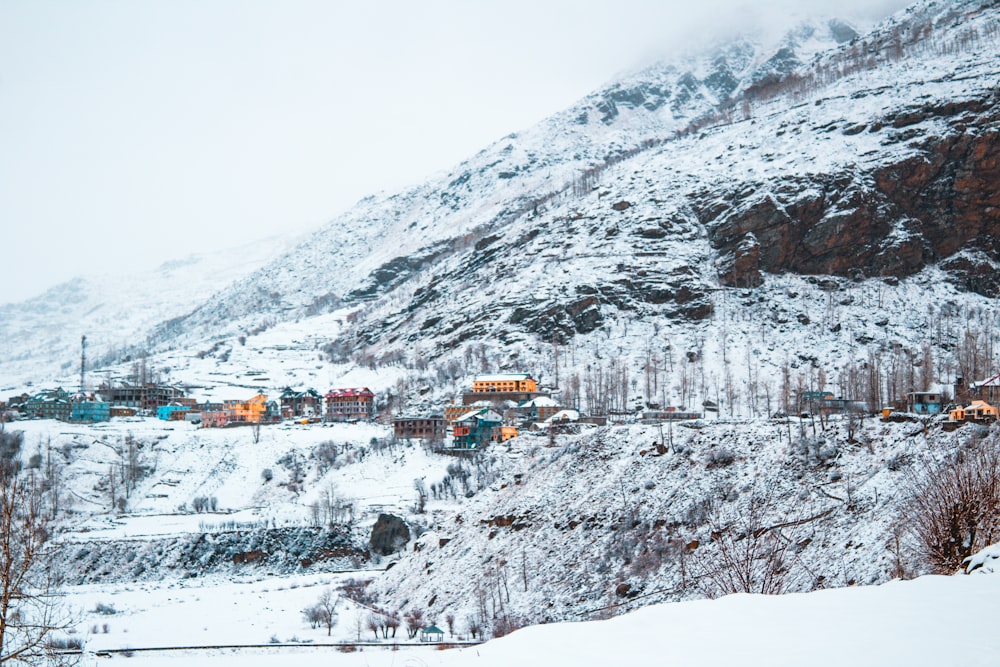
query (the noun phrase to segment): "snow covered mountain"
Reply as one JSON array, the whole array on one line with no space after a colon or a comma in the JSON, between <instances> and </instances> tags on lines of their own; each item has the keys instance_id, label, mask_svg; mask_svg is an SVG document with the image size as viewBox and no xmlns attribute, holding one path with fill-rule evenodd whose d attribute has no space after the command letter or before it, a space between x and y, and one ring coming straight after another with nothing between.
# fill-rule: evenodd
<instances>
[{"instance_id":1,"label":"snow covered mountain","mask_svg":"<svg viewBox=\"0 0 1000 667\"><path fill-rule=\"evenodd\" d=\"M54 302L75 326L90 337L92 356L112 365L139 350L204 349L204 344L254 334L272 325L339 311L343 323L326 347L332 361L367 364L415 355L445 363L484 347L493 368L554 367L550 345L565 349L578 373L577 349L589 359L621 357L634 375L666 336L671 353L719 366L730 353L712 332L720 318L740 323L766 315L777 334L765 348L751 347L765 373L773 377L797 339L808 335L828 360L863 355L870 340L914 350L927 341L912 329L938 317L937 308L947 301L956 328L967 311L987 308L1000 290L996 228L999 209L994 52L997 46L997 9L990 4L969 0L957 3L921 2L864 34L840 20L815 21L797 26L776 41L747 37L628 75L531 129L507 136L451 170L405 192L369 197L267 265L237 278L223 291L118 290L131 313L147 313L126 328L128 341L102 331L101 322L123 321L79 294L109 292L71 284L42 299L4 309L8 370L27 368L43 351L69 371L75 364L76 330L57 346L49 339ZM866 315L871 293L887 310L884 317ZM953 341L930 341L942 355ZM181 303L169 308L161 300L170 293ZM916 302L930 310L915 319Z\"/></svg>"},{"instance_id":2,"label":"snow covered mountain","mask_svg":"<svg viewBox=\"0 0 1000 667\"><path fill-rule=\"evenodd\" d=\"M183 316L221 287L257 269L293 242L274 238L233 249L200 254L169 262L139 275L108 274L77 278L53 288L35 298L20 303L0 305L0 355L3 359L0 375L0 389L7 390L34 381L51 379L79 367L81 335L87 335L90 353L90 367L102 367L105 359L123 360L143 349L150 330L165 319Z\"/></svg>"},{"instance_id":3,"label":"snow covered mountain","mask_svg":"<svg viewBox=\"0 0 1000 667\"><path fill-rule=\"evenodd\" d=\"M800 25L775 44L743 39L677 63L656 65L614 83L532 129L504 138L454 169L406 192L368 198L290 252L203 303L188 315L161 324L150 343L154 347L257 332L265 325L337 311L350 316L327 349L333 361L365 363L419 356L445 364L485 347L487 367L554 369L551 346L564 350L578 373L594 359L621 358L635 375L667 337L674 356L706 360L721 378L734 335L716 336L720 320L748 330L751 320L768 331L766 345L751 345L754 334L735 336L768 377L775 378L793 350L815 365L864 356L873 340L882 350L901 346L911 354L929 343L940 356L953 352L955 336L928 338L927 323L945 316L955 331L972 311L979 331L996 317L991 299L999 293L997 229L1000 206L996 93L997 7L972 0L956 3L920 2L862 36L840 21ZM886 311L872 317L872 298ZM797 350L803 336L815 350Z\"/></svg>"},{"instance_id":4,"label":"snow covered mountain","mask_svg":"<svg viewBox=\"0 0 1000 667\"><path fill-rule=\"evenodd\" d=\"M369 197L293 250L216 297L182 322L173 323L165 338L176 332L216 331L227 326L255 327L255 318L279 314L283 317L301 316L344 303L359 303L379 296L481 236L487 228L502 228L546 208L548 200L567 197L580 174L611 160L618 160L662 140L707 114L732 105L741 90L761 82L820 50L856 36L852 29L839 21L802 25L775 45L744 39L681 62L657 65L629 76L581 100L577 105L523 132L511 134L449 171L405 192Z\"/></svg>"}]
</instances>

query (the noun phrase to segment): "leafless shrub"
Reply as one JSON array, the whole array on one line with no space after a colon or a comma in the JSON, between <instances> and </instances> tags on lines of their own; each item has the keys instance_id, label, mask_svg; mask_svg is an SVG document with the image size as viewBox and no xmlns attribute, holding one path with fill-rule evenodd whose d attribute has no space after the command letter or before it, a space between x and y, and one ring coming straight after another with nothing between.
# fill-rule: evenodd
<instances>
[{"instance_id":1,"label":"leafless shrub","mask_svg":"<svg viewBox=\"0 0 1000 667\"><path fill-rule=\"evenodd\" d=\"M372 606L375 602L375 598L368 589L369 585L372 583L372 579L356 579L352 578L346 580L341 584L340 589L342 596L359 604L367 606Z\"/></svg>"},{"instance_id":2,"label":"leafless shrub","mask_svg":"<svg viewBox=\"0 0 1000 667\"><path fill-rule=\"evenodd\" d=\"M779 594L787 590L794 580L787 553L792 541L782 536L773 517L774 503L769 493L753 488L738 507L733 518L725 522L717 513L711 520L714 551L713 562L700 564L699 584L709 597L741 592L768 594Z\"/></svg>"},{"instance_id":3,"label":"leafless shrub","mask_svg":"<svg viewBox=\"0 0 1000 667\"><path fill-rule=\"evenodd\" d=\"M407 634L409 639L413 639L423 626L423 614L422 610L416 609L411 609L410 611L406 612L403 618L406 626Z\"/></svg>"},{"instance_id":4,"label":"leafless shrub","mask_svg":"<svg viewBox=\"0 0 1000 667\"><path fill-rule=\"evenodd\" d=\"M24 478L17 474L16 467L0 460L0 664L56 664L63 660L52 652L59 647L54 632L69 631L70 623L54 594L56 579L48 567L45 548L49 535L49 526L42 508L41 495L34 477ZM3 442L4 448L11 443Z\"/></svg>"},{"instance_id":5,"label":"leafless shrub","mask_svg":"<svg viewBox=\"0 0 1000 667\"><path fill-rule=\"evenodd\" d=\"M515 615L507 614L503 614L494 620L492 631L495 638L500 638L514 631L530 624L526 619Z\"/></svg>"},{"instance_id":6,"label":"leafless shrub","mask_svg":"<svg viewBox=\"0 0 1000 667\"><path fill-rule=\"evenodd\" d=\"M311 455L317 462L318 474L322 477L329 469L333 467L340 452L340 447L333 440L329 440L323 442L316 446Z\"/></svg>"},{"instance_id":7,"label":"leafless shrub","mask_svg":"<svg viewBox=\"0 0 1000 667\"><path fill-rule=\"evenodd\" d=\"M911 464L913 456L904 452L899 452L890 457L887 461L886 465L890 471L897 472L905 468Z\"/></svg>"},{"instance_id":8,"label":"leafless shrub","mask_svg":"<svg viewBox=\"0 0 1000 667\"><path fill-rule=\"evenodd\" d=\"M692 502L683 513L680 521L689 528L694 528L703 524L709 520L713 505L711 498L706 497Z\"/></svg>"},{"instance_id":9,"label":"leafless shrub","mask_svg":"<svg viewBox=\"0 0 1000 667\"><path fill-rule=\"evenodd\" d=\"M477 639L481 634L481 625L479 620L474 616L469 616L467 620L467 628L468 632L473 639Z\"/></svg>"},{"instance_id":10,"label":"leafless shrub","mask_svg":"<svg viewBox=\"0 0 1000 667\"><path fill-rule=\"evenodd\" d=\"M735 462L736 456L730 449L721 446L710 449L706 455L705 459L706 467L710 468L719 467L727 467Z\"/></svg>"},{"instance_id":11,"label":"leafless shrub","mask_svg":"<svg viewBox=\"0 0 1000 667\"><path fill-rule=\"evenodd\" d=\"M937 465L910 472L912 484L903 512L903 522L914 537L917 555L932 572L946 574L957 572L965 558L994 542L1000 535L1000 450L996 436L969 449L958 451L953 457Z\"/></svg>"},{"instance_id":12,"label":"leafless shrub","mask_svg":"<svg viewBox=\"0 0 1000 667\"><path fill-rule=\"evenodd\" d=\"M102 615L113 615L117 613L113 605L110 605L102 603L97 603L95 608L95 612Z\"/></svg>"},{"instance_id":13,"label":"leafless shrub","mask_svg":"<svg viewBox=\"0 0 1000 667\"><path fill-rule=\"evenodd\" d=\"M18 457L22 447L24 438L22 431L12 431L0 430L0 471L8 474L12 474L20 468Z\"/></svg>"}]
</instances>

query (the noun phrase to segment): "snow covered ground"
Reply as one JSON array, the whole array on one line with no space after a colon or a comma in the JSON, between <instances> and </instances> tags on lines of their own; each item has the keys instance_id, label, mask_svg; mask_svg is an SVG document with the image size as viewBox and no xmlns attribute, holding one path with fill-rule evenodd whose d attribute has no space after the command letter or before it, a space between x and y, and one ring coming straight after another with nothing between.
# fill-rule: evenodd
<instances>
[{"instance_id":1,"label":"snow covered ground","mask_svg":"<svg viewBox=\"0 0 1000 667\"><path fill-rule=\"evenodd\" d=\"M415 477L442 477L449 459L431 456L419 446L408 445L377 455L368 447L372 438L386 438L392 429L374 423L302 424L286 423L264 427L256 444L250 428L202 429L184 422L168 422L150 418L134 418L87 426L44 420L17 422L16 429L24 432L24 461L37 454L44 461L51 451L63 466L62 478L67 490L70 519L63 524L75 540L133 538L211 531L216 524L249 521L297 525L308 518L309 507L326 489L335 488L338 496L353 501L360 516L385 510L402 511L413 502ZM111 467L120 465L122 449L129 438L140 444L139 461L149 471L130 493L125 511L109 517L110 498L103 484ZM321 443L334 443L338 457L324 469L309 458ZM218 513L190 513L192 499L199 497L216 498ZM265 481L261 475L266 468L272 470L273 480ZM293 477L297 465L307 471L296 481Z\"/></svg>"},{"instance_id":2,"label":"snow covered ground","mask_svg":"<svg viewBox=\"0 0 1000 667\"><path fill-rule=\"evenodd\" d=\"M312 603L322 588L334 582L336 576L301 577L189 587L181 584L132 591L82 588L70 592L69 603L93 610L97 603L114 606L115 615L86 614L80 629L109 623L108 633L86 634L85 665L123 663L137 667L153 667L211 663L215 667L270 665L282 659L303 667L328 664L389 666L554 664L597 667L645 664L729 666L736 664L829 667L880 665L933 665L994 666L1000 661L1000 633L996 632L1000 579L996 574L947 577L931 576L872 587L831 590L782 596L734 595L719 599L657 605L604 621L534 626L478 646L438 651L428 647L363 647L349 654L332 647L281 647L117 654L98 659L93 652L107 649L176 646L266 644L273 636L278 642L327 642L325 629L310 630L298 610ZM342 602L341 619L331 639L348 643L356 639L355 609Z\"/></svg>"}]
</instances>

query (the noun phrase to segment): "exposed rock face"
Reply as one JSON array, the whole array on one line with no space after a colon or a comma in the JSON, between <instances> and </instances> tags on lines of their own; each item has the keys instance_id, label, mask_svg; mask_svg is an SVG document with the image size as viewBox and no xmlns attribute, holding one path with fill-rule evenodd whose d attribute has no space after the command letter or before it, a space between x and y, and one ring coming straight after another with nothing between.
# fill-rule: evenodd
<instances>
[{"instance_id":1,"label":"exposed rock face","mask_svg":"<svg viewBox=\"0 0 1000 667\"><path fill-rule=\"evenodd\" d=\"M372 529L369 545L371 551L376 554L386 556L396 553L403 549L410 539L410 531L404 520L394 515L381 513Z\"/></svg>"},{"instance_id":2,"label":"exposed rock face","mask_svg":"<svg viewBox=\"0 0 1000 667\"><path fill-rule=\"evenodd\" d=\"M993 266L1000 258L1000 118L996 95L990 100L907 110L885 120L885 127L883 144L901 140L899 130L929 119L946 120L951 130L942 136L931 135L925 127L911 137L919 149L916 154L869 173L857 171L755 184L720 195L704 193L693 198L694 208L708 230L710 242L720 253L720 277L726 285L744 287L759 284L759 271L846 276L908 276L939 260L958 284L992 298L1000 294ZM949 259L964 250L962 258Z\"/></svg>"},{"instance_id":3,"label":"exposed rock face","mask_svg":"<svg viewBox=\"0 0 1000 667\"><path fill-rule=\"evenodd\" d=\"M764 281L760 271L760 245L753 233L747 233L729 256L720 257L720 279L727 285L746 287L757 287Z\"/></svg>"},{"instance_id":4,"label":"exposed rock face","mask_svg":"<svg viewBox=\"0 0 1000 667\"><path fill-rule=\"evenodd\" d=\"M356 543L350 531L342 526L329 529L315 528L278 528L168 537L143 541L129 540L106 541L94 540L81 543L61 543L52 561L64 563L63 573L67 583L80 584L120 581L140 581L199 576L216 572L232 572L234 566L238 568L251 567L265 572L284 573L294 572L307 567L323 567L331 569L357 568L369 559L364 547Z\"/></svg>"}]
</instances>

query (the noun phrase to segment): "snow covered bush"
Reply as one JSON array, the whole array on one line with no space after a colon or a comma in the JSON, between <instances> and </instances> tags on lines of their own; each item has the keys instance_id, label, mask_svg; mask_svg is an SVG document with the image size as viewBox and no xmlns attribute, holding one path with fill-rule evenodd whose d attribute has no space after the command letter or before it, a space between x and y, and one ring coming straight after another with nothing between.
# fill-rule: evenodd
<instances>
[{"instance_id":1,"label":"snow covered bush","mask_svg":"<svg viewBox=\"0 0 1000 667\"><path fill-rule=\"evenodd\" d=\"M965 568L965 574L971 574L972 572L987 573L992 573L1000 569L1000 543L989 546L963 561Z\"/></svg>"},{"instance_id":2,"label":"snow covered bush","mask_svg":"<svg viewBox=\"0 0 1000 667\"><path fill-rule=\"evenodd\" d=\"M727 467L733 464L736 458L734 453L729 449L720 445L709 450L705 458L706 467L710 468L719 467Z\"/></svg>"}]
</instances>

